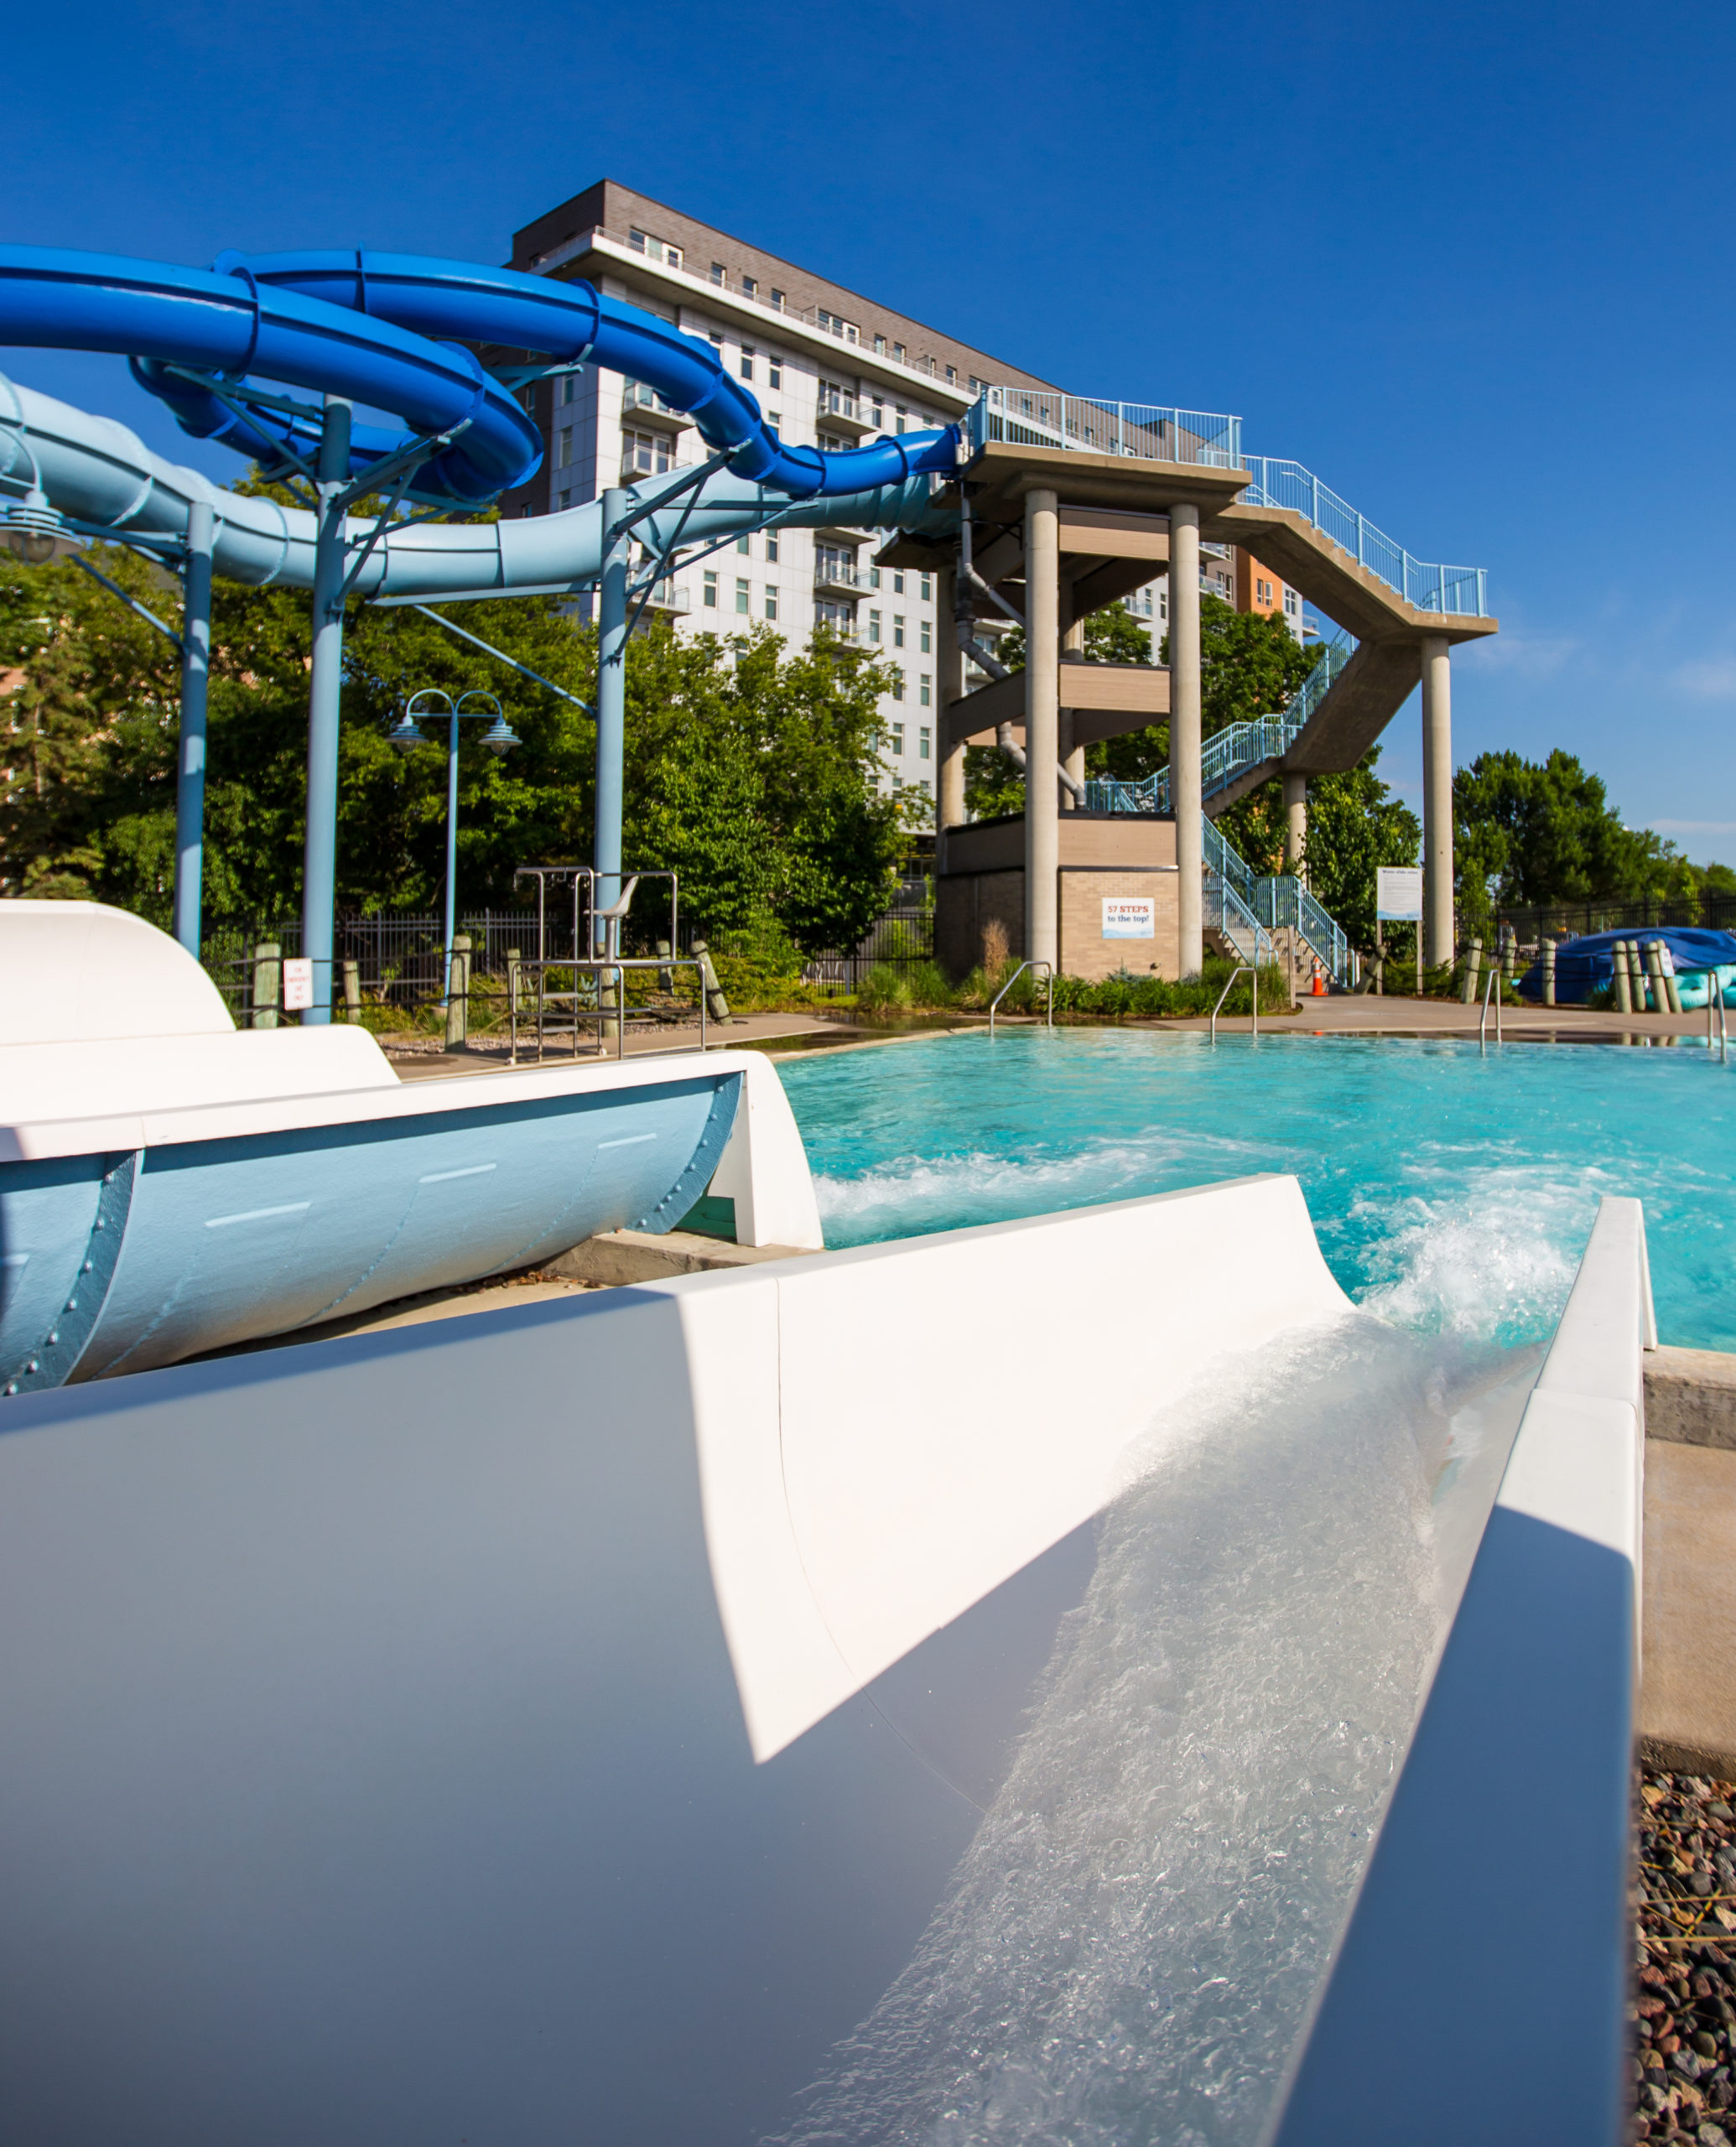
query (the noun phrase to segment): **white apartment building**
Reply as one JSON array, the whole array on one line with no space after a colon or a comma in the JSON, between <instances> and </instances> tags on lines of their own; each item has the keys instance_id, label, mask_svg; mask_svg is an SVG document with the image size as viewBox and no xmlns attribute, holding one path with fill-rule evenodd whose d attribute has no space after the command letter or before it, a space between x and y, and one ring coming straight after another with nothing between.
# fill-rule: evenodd
<instances>
[{"instance_id":1,"label":"white apartment building","mask_svg":"<svg viewBox=\"0 0 1736 2147\"><path fill-rule=\"evenodd\" d=\"M606 179L515 234L512 268L585 281L711 343L725 366L751 388L776 431L789 444L842 450L878 435L929 429L959 419L989 383L1053 388L1048 382ZM821 622L887 664L895 683L882 704L884 759L898 779L933 794L938 730L938 637L954 629L938 611L936 576L872 564L884 534L842 525L744 535L726 550L679 564L657 588L647 611L671 620L678 633L732 633L759 621L798 642ZM529 484L502 501L504 515L556 512L587 502L606 488L699 463L707 454L694 426L642 382L590 366L580 374L538 382L523 398L544 434L545 466ZM1235 603L1243 554L1214 553L1202 559L1202 588ZM1253 562L1245 608L1285 608L1301 632L1300 606L1273 580ZM1160 637L1167 617L1167 588L1160 581L1128 598L1128 607Z\"/></svg>"}]
</instances>

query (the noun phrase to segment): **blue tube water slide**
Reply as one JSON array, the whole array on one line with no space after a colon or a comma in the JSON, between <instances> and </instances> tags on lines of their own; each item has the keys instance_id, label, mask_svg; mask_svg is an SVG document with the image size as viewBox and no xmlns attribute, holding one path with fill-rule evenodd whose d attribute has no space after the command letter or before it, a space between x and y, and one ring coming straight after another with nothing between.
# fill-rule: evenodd
<instances>
[{"instance_id":1,"label":"blue tube water slide","mask_svg":"<svg viewBox=\"0 0 1736 2147\"><path fill-rule=\"evenodd\" d=\"M451 435L415 474L417 497L470 507L528 480L540 463L540 439L530 418L462 344L532 351L553 366L593 362L630 373L686 413L723 465L697 486L682 471L632 491L636 507L672 500L635 526L653 549L680 535L695 545L776 519L910 528L933 512L933 478L955 473L961 450L956 427L911 434L837 453L786 445L709 346L591 287L454 262L355 251L221 257L211 271L56 249L0 247L0 343L122 353L190 435L217 439L274 469L314 445L319 412L287 413L261 396L262 382L343 398L398 415L409 430L360 425L352 434L351 476L362 477L415 444ZM33 459L48 501L83 526L123 534L179 535L194 499L211 504L218 520L215 570L245 583L313 585L315 523L311 513L234 495L152 455L127 429L8 383L0 392L0 481L25 482ZM357 594L428 595L585 585L600 573L604 535L600 502L564 513L492 525L427 524L385 535L356 579Z\"/></svg>"}]
</instances>

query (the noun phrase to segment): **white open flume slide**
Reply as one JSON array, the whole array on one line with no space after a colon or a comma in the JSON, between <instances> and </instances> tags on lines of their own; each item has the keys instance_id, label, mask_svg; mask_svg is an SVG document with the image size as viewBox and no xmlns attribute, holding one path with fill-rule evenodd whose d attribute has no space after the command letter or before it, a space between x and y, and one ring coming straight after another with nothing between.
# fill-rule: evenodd
<instances>
[{"instance_id":1,"label":"white open flume slide","mask_svg":"<svg viewBox=\"0 0 1736 2147\"><path fill-rule=\"evenodd\" d=\"M1130 1819L1125 1730L1159 1723L1162 1768L1182 1768L1209 1741L1183 1660L1309 1665L1315 1643L1260 1615L1190 1483L1234 1508L1280 1477L1266 1578L1306 1610L1314 1583L1286 1537L1328 1541L1337 1507L1292 1492L1359 1405L1403 1518L1377 1323L1354 1312L1324 1266L1296 1181L1276 1176L420 1327L153 1370L6 1402L0 1448L0 1786L9 1875L0 1948L0 2099L10 2136L38 2143L499 2141L647 2144L938 2138L915 2046L988 2002L1041 1926L1072 1950L1043 2004L993 2017L1051 2048L1085 1984L1157 2046L1193 1999L1092 1969L1123 1916L1116 1869L1165 1819L1166 1775L1141 1775ZM1403 1768L1365 1882L1327 1915L1265 2086L1242 2107L1298 2140L1615 2138L1640 1452L1639 1361L1650 1311L1637 1206L1609 1202L1520 1432L1488 1444L1471 1571L1413 1742L1414 1692L1358 1790L1363 1847ZM1177 1627L1068 1714L1080 1664L1139 1627L1138 1592L1172 1585L1178 1619L1241 1603L1239 1658ZM1042 1922L1016 1889L1060 1868L1066 1842L1092 1842L1094 1923ZM1018 2051L994 2091L1026 2082L995 2138L1072 2137ZM1528 2060L1513 2025L1520 1987L1551 2040L1551 2108L1503 2092ZM1234 1905L1292 1899L1263 1863L1207 1886L1202 1947ZM1372 1621L1427 1627L1411 1542ZM1165 2138L1151 2101L1082 2137ZM1219 1739L1255 1755L1236 1809L1259 1802L1259 1725ZM1544 1816L1571 1845L1564 1867L1531 1851ZM1254 1951L1276 1956L1294 1936L1276 1911ZM1334 1595L1320 1630L1364 1630ZM1115 2036L1091 2048L1144 2081Z\"/></svg>"}]
</instances>

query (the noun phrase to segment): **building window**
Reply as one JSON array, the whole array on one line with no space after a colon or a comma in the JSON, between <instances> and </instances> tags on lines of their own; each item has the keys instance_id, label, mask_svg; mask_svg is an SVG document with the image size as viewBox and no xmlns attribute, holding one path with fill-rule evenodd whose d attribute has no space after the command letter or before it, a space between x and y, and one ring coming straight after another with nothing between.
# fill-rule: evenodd
<instances>
[{"instance_id":1,"label":"building window","mask_svg":"<svg viewBox=\"0 0 1736 2147\"><path fill-rule=\"evenodd\" d=\"M931 730L928 727L922 727L919 731L918 744L918 758L926 762L931 758ZM924 702L927 699L925 679L924 684Z\"/></svg>"},{"instance_id":2,"label":"building window","mask_svg":"<svg viewBox=\"0 0 1736 2147\"><path fill-rule=\"evenodd\" d=\"M846 601L821 598L814 602L815 625L829 627L842 639L853 642L857 636L853 605Z\"/></svg>"},{"instance_id":3,"label":"building window","mask_svg":"<svg viewBox=\"0 0 1736 2147\"><path fill-rule=\"evenodd\" d=\"M905 678L902 668L893 667L891 673L891 683L890 689L891 697L895 700L902 703L905 697Z\"/></svg>"},{"instance_id":4,"label":"building window","mask_svg":"<svg viewBox=\"0 0 1736 2147\"><path fill-rule=\"evenodd\" d=\"M765 535L764 557L768 564L777 564L779 557L779 543L777 533L774 530L767 530Z\"/></svg>"},{"instance_id":5,"label":"building window","mask_svg":"<svg viewBox=\"0 0 1736 2147\"><path fill-rule=\"evenodd\" d=\"M576 376L569 372L562 377L560 400L564 405L570 405L574 399L576 387Z\"/></svg>"},{"instance_id":6,"label":"building window","mask_svg":"<svg viewBox=\"0 0 1736 2147\"><path fill-rule=\"evenodd\" d=\"M906 346L901 342L893 342L891 354L895 362L904 363L906 356Z\"/></svg>"},{"instance_id":7,"label":"building window","mask_svg":"<svg viewBox=\"0 0 1736 2147\"><path fill-rule=\"evenodd\" d=\"M775 310L782 311L785 306L785 294L782 290L773 288L770 294L770 304Z\"/></svg>"},{"instance_id":8,"label":"building window","mask_svg":"<svg viewBox=\"0 0 1736 2147\"><path fill-rule=\"evenodd\" d=\"M1157 602L1157 615L1160 620L1167 621L1168 616L1167 602L1167 582L1159 589Z\"/></svg>"},{"instance_id":9,"label":"building window","mask_svg":"<svg viewBox=\"0 0 1736 2147\"><path fill-rule=\"evenodd\" d=\"M876 355L885 356L887 348L886 339L883 335L876 335L873 339L873 349Z\"/></svg>"},{"instance_id":10,"label":"building window","mask_svg":"<svg viewBox=\"0 0 1736 2147\"><path fill-rule=\"evenodd\" d=\"M721 331L709 331L709 339L714 348L715 351L721 360L725 342L725 338Z\"/></svg>"},{"instance_id":11,"label":"building window","mask_svg":"<svg viewBox=\"0 0 1736 2147\"><path fill-rule=\"evenodd\" d=\"M957 379L957 374L956 368L949 364L945 368L945 379L949 384L956 384Z\"/></svg>"},{"instance_id":12,"label":"building window","mask_svg":"<svg viewBox=\"0 0 1736 2147\"><path fill-rule=\"evenodd\" d=\"M902 570L894 570L892 576L892 590L895 594L904 594L905 579Z\"/></svg>"},{"instance_id":13,"label":"building window","mask_svg":"<svg viewBox=\"0 0 1736 2147\"><path fill-rule=\"evenodd\" d=\"M735 584L735 612L739 615L746 616L751 613L751 582L746 578L737 578Z\"/></svg>"},{"instance_id":14,"label":"building window","mask_svg":"<svg viewBox=\"0 0 1736 2147\"><path fill-rule=\"evenodd\" d=\"M983 384L975 375L969 375L968 382L969 391L974 394L981 394Z\"/></svg>"},{"instance_id":15,"label":"building window","mask_svg":"<svg viewBox=\"0 0 1736 2147\"><path fill-rule=\"evenodd\" d=\"M571 466L572 458L573 429L569 428L563 428L558 434L556 465L557 468L566 468Z\"/></svg>"},{"instance_id":16,"label":"building window","mask_svg":"<svg viewBox=\"0 0 1736 2147\"><path fill-rule=\"evenodd\" d=\"M869 639L871 643L878 644L881 640L881 611L871 609L869 613Z\"/></svg>"},{"instance_id":17,"label":"building window","mask_svg":"<svg viewBox=\"0 0 1736 2147\"><path fill-rule=\"evenodd\" d=\"M768 360L767 384L770 388L781 390L782 369L781 359L771 356Z\"/></svg>"},{"instance_id":18,"label":"building window","mask_svg":"<svg viewBox=\"0 0 1736 2147\"><path fill-rule=\"evenodd\" d=\"M764 616L770 621L776 621L778 616L778 599L777 588L772 585L766 585L764 591Z\"/></svg>"},{"instance_id":19,"label":"building window","mask_svg":"<svg viewBox=\"0 0 1736 2147\"><path fill-rule=\"evenodd\" d=\"M842 436L820 431L816 436L818 445L823 452L837 453L848 451L853 444L850 440Z\"/></svg>"},{"instance_id":20,"label":"building window","mask_svg":"<svg viewBox=\"0 0 1736 2147\"><path fill-rule=\"evenodd\" d=\"M903 615L894 615L893 620L892 644L896 648L905 646L905 619Z\"/></svg>"},{"instance_id":21,"label":"building window","mask_svg":"<svg viewBox=\"0 0 1736 2147\"><path fill-rule=\"evenodd\" d=\"M894 723L889 726L890 751L894 756L902 756L904 751L905 727L902 723Z\"/></svg>"},{"instance_id":22,"label":"building window","mask_svg":"<svg viewBox=\"0 0 1736 2147\"><path fill-rule=\"evenodd\" d=\"M919 686L919 702L922 706L927 707L932 705L932 675L925 673L920 675Z\"/></svg>"},{"instance_id":23,"label":"building window","mask_svg":"<svg viewBox=\"0 0 1736 2147\"><path fill-rule=\"evenodd\" d=\"M868 414L865 420L876 430L884 431L884 405L880 397L876 393L866 406Z\"/></svg>"},{"instance_id":24,"label":"building window","mask_svg":"<svg viewBox=\"0 0 1736 2147\"><path fill-rule=\"evenodd\" d=\"M756 279L744 274L740 278L740 287L743 294L751 299L756 298L758 288Z\"/></svg>"},{"instance_id":25,"label":"building window","mask_svg":"<svg viewBox=\"0 0 1736 2147\"><path fill-rule=\"evenodd\" d=\"M816 323L822 330L852 344L858 342L859 334L856 325L821 307L816 309Z\"/></svg>"},{"instance_id":26,"label":"building window","mask_svg":"<svg viewBox=\"0 0 1736 2147\"><path fill-rule=\"evenodd\" d=\"M708 569L704 574L703 603L705 607L716 608L718 602L718 575L715 570Z\"/></svg>"},{"instance_id":27,"label":"building window","mask_svg":"<svg viewBox=\"0 0 1736 2147\"><path fill-rule=\"evenodd\" d=\"M921 576L920 595L922 602L927 603L932 601L932 577L928 573L923 573Z\"/></svg>"},{"instance_id":28,"label":"building window","mask_svg":"<svg viewBox=\"0 0 1736 2147\"><path fill-rule=\"evenodd\" d=\"M623 433L622 475L663 474L673 467L670 442L667 435L633 432Z\"/></svg>"},{"instance_id":29,"label":"building window","mask_svg":"<svg viewBox=\"0 0 1736 2147\"><path fill-rule=\"evenodd\" d=\"M737 554L745 557L751 556L751 539L749 534L744 533L737 538L735 548Z\"/></svg>"},{"instance_id":30,"label":"building window","mask_svg":"<svg viewBox=\"0 0 1736 2147\"><path fill-rule=\"evenodd\" d=\"M715 285L721 287L726 285L726 271L724 264L714 262L709 268L709 280Z\"/></svg>"},{"instance_id":31,"label":"building window","mask_svg":"<svg viewBox=\"0 0 1736 2147\"><path fill-rule=\"evenodd\" d=\"M932 632L930 621L924 618L919 623L919 643L921 652L927 654L932 652Z\"/></svg>"},{"instance_id":32,"label":"building window","mask_svg":"<svg viewBox=\"0 0 1736 2147\"><path fill-rule=\"evenodd\" d=\"M894 431L896 434L902 434L907 430L908 413L902 406L896 406L895 410L895 418Z\"/></svg>"},{"instance_id":33,"label":"building window","mask_svg":"<svg viewBox=\"0 0 1736 2147\"><path fill-rule=\"evenodd\" d=\"M1293 589L1286 585L1284 591L1284 608L1286 616L1292 617L1297 616L1298 607L1297 592Z\"/></svg>"},{"instance_id":34,"label":"building window","mask_svg":"<svg viewBox=\"0 0 1736 2147\"><path fill-rule=\"evenodd\" d=\"M755 347L743 345L741 351L741 377L745 380L751 380L754 377L754 365L756 354Z\"/></svg>"},{"instance_id":35,"label":"building window","mask_svg":"<svg viewBox=\"0 0 1736 2147\"><path fill-rule=\"evenodd\" d=\"M881 569L876 565L869 569L868 583L871 589L877 590L881 587Z\"/></svg>"},{"instance_id":36,"label":"building window","mask_svg":"<svg viewBox=\"0 0 1736 2147\"><path fill-rule=\"evenodd\" d=\"M774 431L780 431L782 424L782 413L768 410L766 414L767 423Z\"/></svg>"}]
</instances>

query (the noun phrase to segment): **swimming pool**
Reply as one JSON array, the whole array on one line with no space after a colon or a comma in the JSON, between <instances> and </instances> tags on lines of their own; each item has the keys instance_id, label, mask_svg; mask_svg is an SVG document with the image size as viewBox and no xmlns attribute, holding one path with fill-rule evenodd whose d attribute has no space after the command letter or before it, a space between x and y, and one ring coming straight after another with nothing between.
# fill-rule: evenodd
<instances>
[{"instance_id":1,"label":"swimming pool","mask_svg":"<svg viewBox=\"0 0 1736 2147\"><path fill-rule=\"evenodd\" d=\"M1293 1172L1302 1181L1325 1256L1342 1285L1365 1307L1410 1330L1513 1345L1547 1337L1560 1312L1603 1193L1644 1199L1661 1339L1675 1344L1736 1350L1736 1074L1695 1042L1671 1048L1512 1043L1488 1052L1457 1040L1236 1035L1210 1042L1195 1033L1022 1029L941 1034L879 1048L786 1061L780 1068L814 1169L828 1245L849 1245L1188 1187L1259 1171Z\"/></svg>"}]
</instances>

